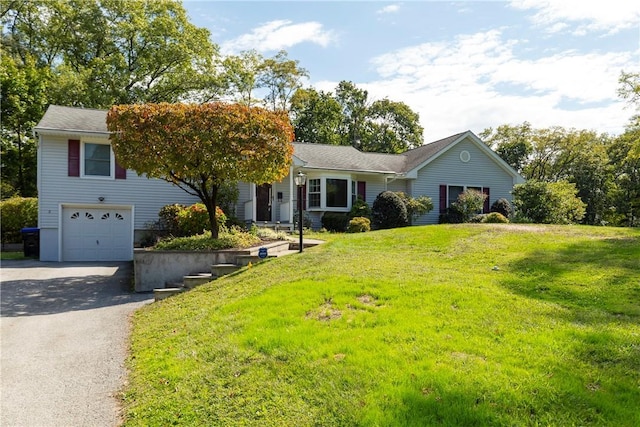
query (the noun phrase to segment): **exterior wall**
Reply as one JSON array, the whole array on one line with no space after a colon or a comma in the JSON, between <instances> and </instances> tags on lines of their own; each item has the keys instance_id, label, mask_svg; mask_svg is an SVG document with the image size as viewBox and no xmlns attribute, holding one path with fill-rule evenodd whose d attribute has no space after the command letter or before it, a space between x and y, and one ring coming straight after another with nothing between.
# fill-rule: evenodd
<instances>
[{"instance_id":1,"label":"exterior wall","mask_svg":"<svg viewBox=\"0 0 640 427\"><path fill-rule=\"evenodd\" d=\"M410 196L415 197L426 195L432 199L435 208L430 212L414 221L414 225L431 224L438 223L440 210L439 201L439 188L440 184L485 187L490 187L490 194L489 205L499 198L505 198L511 201L512 197L511 193L514 183L514 178L502 168L473 142L466 140L460 142L436 159L418 171L418 178L410 182ZM466 163L461 161L460 154L464 149L470 153L470 160Z\"/></svg>"},{"instance_id":2,"label":"exterior wall","mask_svg":"<svg viewBox=\"0 0 640 427\"><path fill-rule=\"evenodd\" d=\"M157 214L162 206L172 203L192 204L200 200L196 197L191 196L179 188L161 180L138 176L134 171L127 171L127 179L96 179L68 176L68 139L82 139L77 135L71 134L67 136L41 136L39 147L38 160L39 225L41 238L41 261L58 261L60 210L60 204L101 205L108 207L112 205L133 206L135 214L134 227L136 231L143 230L148 222L157 220ZM104 197L104 202L99 202L98 197Z\"/></svg>"},{"instance_id":3,"label":"exterior wall","mask_svg":"<svg viewBox=\"0 0 640 427\"><path fill-rule=\"evenodd\" d=\"M407 185L407 181L404 179L394 179L396 180L391 180L387 185L387 190L395 192L401 192L408 193Z\"/></svg>"},{"instance_id":4,"label":"exterior wall","mask_svg":"<svg viewBox=\"0 0 640 427\"><path fill-rule=\"evenodd\" d=\"M250 202L252 199L251 190L252 186L250 183L242 182L238 182L238 189L239 190L238 197L238 201L236 207L236 216L243 221L252 219L250 218L245 218L245 204Z\"/></svg>"}]
</instances>

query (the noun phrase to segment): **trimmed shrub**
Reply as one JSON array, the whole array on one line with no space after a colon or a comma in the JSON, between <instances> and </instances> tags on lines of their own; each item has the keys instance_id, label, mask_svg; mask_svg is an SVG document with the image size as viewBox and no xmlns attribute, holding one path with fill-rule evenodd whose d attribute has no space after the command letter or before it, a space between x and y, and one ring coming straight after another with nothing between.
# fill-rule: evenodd
<instances>
[{"instance_id":1,"label":"trimmed shrub","mask_svg":"<svg viewBox=\"0 0 640 427\"><path fill-rule=\"evenodd\" d=\"M372 224L375 229L387 229L406 226L408 225L408 221L407 210L404 202L396 193L389 191L384 191L377 196L372 207Z\"/></svg>"},{"instance_id":2,"label":"trimmed shrub","mask_svg":"<svg viewBox=\"0 0 640 427\"><path fill-rule=\"evenodd\" d=\"M492 212L486 215L483 215L482 220L483 223L509 223L509 220L505 216L498 212Z\"/></svg>"},{"instance_id":3,"label":"trimmed shrub","mask_svg":"<svg viewBox=\"0 0 640 427\"><path fill-rule=\"evenodd\" d=\"M357 198L352 207L349 213L349 218L351 219L357 217L362 217L371 218L371 209L367 203L367 202L360 198Z\"/></svg>"},{"instance_id":4,"label":"trimmed shrub","mask_svg":"<svg viewBox=\"0 0 640 427\"><path fill-rule=\"evenodd\" d=\"M490 212L495 212L499 213L506 218L510 218L513 214L513 208L511 204L508 200L504 198L500 198L491 205Z\"/></svg>"},{"instance_id":5,"label":"trimmed shrub","mask_svg":"<svg viewBox=\"0 0 640 427\"><path fill-rule=\"evenodd\" d=\"M322 226L329 231L336 232L345 232L347 228L349 221L349 217L346 213L334 212L325 212L322 218Z\"/></svg>"},{"instance_id":6,"label":"trimmed shrub","mask_svg":"<svg viewBox=\"0 0 640 427\"><path fill-rule=\"evenodd\" d=\"M27 227L36 227L38 220L38 198L31 198L13 197L0 202L0 215L1 219L0 224L2 243L18 243L22 242L21 229Z\"/></svg>"},{"instance_id":7,"label":"trimmed shrub","mask_svg":"<svg viewBox=\"0 0 640 427\"><path fill-rule=\"evenodd\" d=\"M368 218L364 217L353 217L349 222L347 229L347 233L355 233L366 232L370 231L371 222Z\"/></svg>"}]
</instances>

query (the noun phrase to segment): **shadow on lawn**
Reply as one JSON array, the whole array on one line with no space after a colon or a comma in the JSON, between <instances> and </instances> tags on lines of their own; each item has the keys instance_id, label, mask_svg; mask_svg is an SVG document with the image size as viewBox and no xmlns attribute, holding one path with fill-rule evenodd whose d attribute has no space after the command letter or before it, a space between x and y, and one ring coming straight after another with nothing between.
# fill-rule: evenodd
<instances>
[{"instance_id":1,"label":"shadow on lawn","mask_svg":"<svg viewBox=\"0 0 640 427\"><path fill-rule=\"evenodd\" d=\"M588 240L567 246L559 250L538 250L519 260L509 264L507 268L515 277L503 280L501 285L519 295L554 303L568 310L569 321L587 324L614 320L603 319L603 315L614 316L616 320L624 322L638 322L640 318L640 239L616 239Z\"/></svg>"}]
</instances>

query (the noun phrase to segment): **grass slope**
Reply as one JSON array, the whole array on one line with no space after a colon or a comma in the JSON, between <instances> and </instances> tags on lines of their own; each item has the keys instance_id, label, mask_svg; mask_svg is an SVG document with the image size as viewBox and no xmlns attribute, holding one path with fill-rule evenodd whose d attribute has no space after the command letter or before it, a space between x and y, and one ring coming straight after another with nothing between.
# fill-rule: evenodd
<instances>
[{"instance_id":1,"label":"grass slope","mask_svg":"<svg viewBox=\"0 0 640 427\"><path fill-rule=\"evenodd\" d=\"M124 394L126 425L271 425L275 426L414 425L595 425L640 426L640 231L606 228L502 225L444 225L400 229L359 234L330 236L330 242L297 255L275 260L140 310L135 317L132 345L130 384Z\"/></svg>"}]
</instances>

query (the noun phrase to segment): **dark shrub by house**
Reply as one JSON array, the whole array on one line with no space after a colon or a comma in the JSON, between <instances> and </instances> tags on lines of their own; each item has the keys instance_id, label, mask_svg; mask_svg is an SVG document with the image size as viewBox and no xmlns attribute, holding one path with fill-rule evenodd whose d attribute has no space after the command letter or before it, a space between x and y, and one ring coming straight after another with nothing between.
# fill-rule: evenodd
<instances>
[{"instance_id":1,"label":"dark shrub by house","mask_svg":"<svg viewBox=\"0 0 640 427\"><path fill-rule=\"evenodd\" d=\"M360 199L362 198L357 198L352 207L349 213L349 218L362 217L371 218L371 209L365 200Z\"/></svg>"},{"instance_id":2,"label":"dark shrub by house","mask_svg":"<svg viewBox=\"0 0 640 427\"><path fill-rule=\"evenodd\" d=\"M444 213L440 214L439 219L439 223L444 224L448 223L453 224L463 223L465 220L464 213L460 209L458 205L453 204L446 209Z\"/></svg>"},{"instance_id":3,"label":"dark shrub by house","mask_svg":"<svg viewBox=\"0 0 640 427\"><path fill-rule=\"evenodd\" d=\"M159 212L158 228L172 236L179 237L200 234L204 231L210 229L209 224L208 213L203 203L197 203L190 206L186 206L178 204L166 205ZM221 209L217 206L216 211L216 219L220 227L224 227L227 217Z\"/></svg>"},{"instance_id":4,"label":"dark shrub by house","mask_svg":"<svg viewBox=\"0 0 640 427\"><path fill-rule=\"evenodd\" d=\"M335 212L325 212L322 218L322 225L326 230L336 232L342 232L346 231L349 221L349 217L347 213Z\"/></svg>"},{"instance_id":5,"label":"dark shrub by house","mask_svg":"<svg viewBox=\"0 0 640 427\"><path fill-rule=\"evenodd\" d=\"M369 219L365 217L355 217L350 220L347 229L347 233L355 233L366 232L370 231L370 225L371 223Z\"/></svg>"},{"instance_id":6,"label":"dark shrub by house","mask_svg":"<svg viewBox=\"0 0 640 427\"><path fill-rule=\"evenodd\" d=\"M407 211L407 216L410 223L415 220L421 216L426 214L430 212L433 208L433 203L430 197L424 196L419 196L415 198L409 196L403 192L397 192L396 194L400 197L405 204Z\"/></svg>"},{"instance_id":7,"label":"dark shrub by house","mask_svg":"<svg viewBox=\"0 0 640 427\"><path fill-rule=\"evenodd\" d=\"M372 225L374 229L386 229L407 226L408 222L407 210L404 202L396 193L389 191L384 191L378 195L373 204L372 209Z\"/></svg>"},{"instance_id":8,"label":"dark shrub by house","mask_svg":"<svg viewBox=\"0 0 640 427\"><path fill-rule=\"evenodd\" d=\"M495 212L499 213L506 218L511 217L513 213L513 209L510 202L504 198L497 199L491 206L490 212Z\"/></svg>"}]
</instances>

